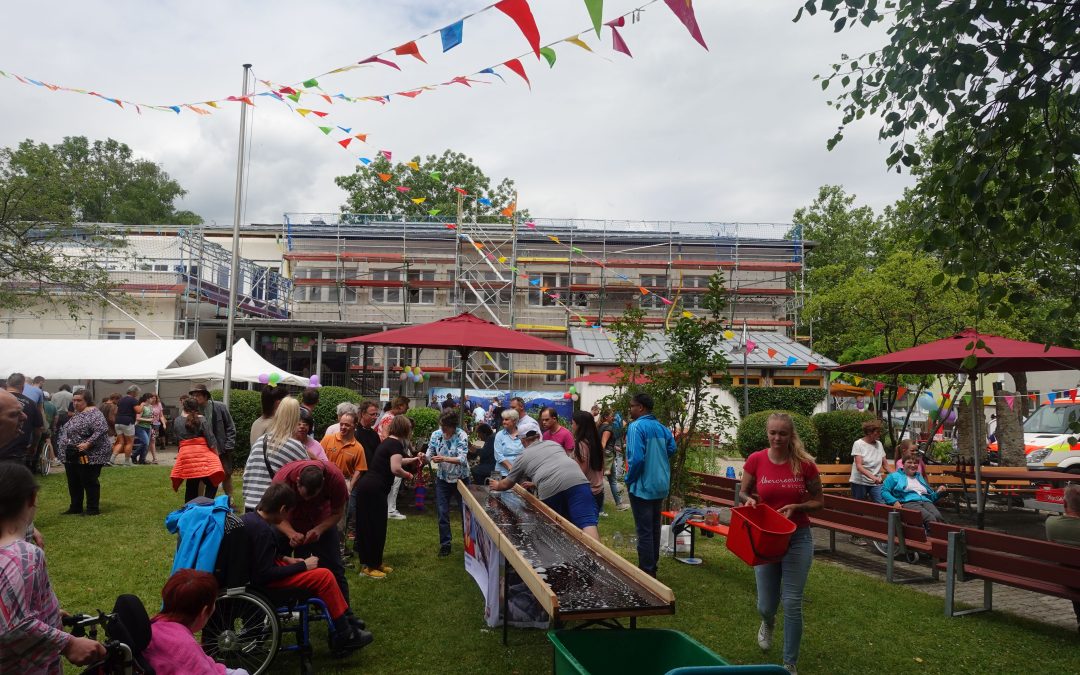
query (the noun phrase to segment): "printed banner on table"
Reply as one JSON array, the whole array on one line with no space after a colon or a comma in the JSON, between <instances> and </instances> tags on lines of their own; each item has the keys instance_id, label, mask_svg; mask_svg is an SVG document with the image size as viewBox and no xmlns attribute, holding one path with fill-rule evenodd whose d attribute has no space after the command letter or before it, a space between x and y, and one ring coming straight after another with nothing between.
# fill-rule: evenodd
<instances>
[{"instance_id":1,"label":"printed banner on table","mask_svg":"<svg viewBox=\"0 0 1080 675\"><path fill-rule=\"evenodd\" d=\"M487 410L491 407L493 398L498 397L503 408L509 408L510 398L519 397L525 401L526 412L538 419L541 408L549 406L554 407L560 417L568 422L571 418L574 411L572 400L564 398L564 390L541 391L533 390L516 390L504 391L488 389L470 389L466 388L465 392L470 402ZM452 387L433 387L428 390L428 405L437 400L440 406L449 394L456 403L460 395L460 388ZM496 426L500 423L495 421Z\"/></svg>"},{"instance_id":2,"label":"printed banner on table","mask_svg":"<svg viewBox=\"0 0 1080 675\"><path fill-rule=\"evenodd\" d=\"M484 617L488 627L500 626L500 569L503 559L494 542L473 516L472 511L463 504L463 533L465 570L475 579L485 599Z\"/></svg>"}]
</instances>

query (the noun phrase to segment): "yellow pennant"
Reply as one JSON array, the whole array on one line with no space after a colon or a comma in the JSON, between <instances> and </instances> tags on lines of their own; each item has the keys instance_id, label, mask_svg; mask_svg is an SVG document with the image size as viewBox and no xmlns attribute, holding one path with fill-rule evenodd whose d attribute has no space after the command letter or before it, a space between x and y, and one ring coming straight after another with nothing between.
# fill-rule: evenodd
<instances>
[{"instance_id":1,"label":"yellow pennant","mask_svg":"<svg viewBox=\"0 0 1080 675\"><path fill-rule=\"evenodd\" d=\"M507 257L503 256L498 257L498 262L501 264L505 264L507 261Z\"/></svg>"},{"instance_id":2,"label":"yellow pennant","mask_svg":"<svg viewBox=\"0 0 1080 675\"><path fill-rule=\"evenodd\" d=\"M411 201L416 204L418 205L423 203L427 200L424 196L419 198L412 198Z\"/></svg>"},{"instance_id":3,"label":"yellow pennant","mask_svg":"<svg viewBox=\"0 0 1080 675\"><path fill-rule=\"evenodd\" d=\"M993 396L984 396L983 399L983 404L985 405L989 405L993 403Z\"/></svg>"},{"instance_id":4,"label":"yellow pennant","mask_svg":"<svg viewBox=\"0 0 1080 675\"><path fill-rule=\"evenodd\" d=\"M565 39L564 42L576 45L585 50L590 52L594 51L578 36L576 36L569 38Z\"/></svg>"},{"instance_id":5,"label":"yellow pennant","mask_svg":"<svg viewBox=\"0 0 1080 675\"><path fill-rule=\"evenodd\" d=\"M406 163L406 165L414 170L419 170L419 166L417 162L411 161Z\"/></svg>"},{"instance_id":6,"label":"yellow pennant","mask_svg":"<svg viewBox=\"0 0 1080 675\"><path fill-rule=\"evenodd\" d=\"M695 315L688 311L682 311L682 316L686 318L695 318Z\"/></svg>"},{"instance_id":7,"label":"yellow pennant","mask_svg":"<svg viewBox=\"0 0 1080 675\"><path fill-rule=\"evenodd\" d=\"M312 112L310 109L299 109L299 108L295 111L302 116L305 117Z\"/></svg>"},{"instance_id":8,"label":"yellow pennant","mask_svg":"<svg viewBox=\"0 0 1080 675\"><path fill-rule=\"evenodd\" d=\"M729 340L734 338L735 336L734 332L730 330L724 330L723 335L724 339L728 339Z\"/></svg>"},{"instance_id":9,"label":"yellow pennant","mask_svg":"<svg viewBox=\"0 0 1080 675\"><path fill-rule=\"evenodd\" d=\"M856 376L854 378L854 383L857 387L863 380L863 378Z\"/></svg>"}]
</instances>

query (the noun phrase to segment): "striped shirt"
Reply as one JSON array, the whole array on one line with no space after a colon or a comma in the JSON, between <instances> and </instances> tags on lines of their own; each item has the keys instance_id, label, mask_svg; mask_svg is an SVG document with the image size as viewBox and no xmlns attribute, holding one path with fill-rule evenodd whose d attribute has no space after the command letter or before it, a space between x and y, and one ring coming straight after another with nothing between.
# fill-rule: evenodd
<instances>
[{"instance_id":1,"label":"striped shirt","mask_svg":"<svg viewBox=\"0 0 1080 675\"><path fill-rule=\"evenodd\" d=\"M61 629L59 604L48 577L43 550L34 545L20 540L0 548L0 673L17 673L29 675L60 675L63 671L59 654L72 637Z\"/></svg>"},{"instance_id":2,"label":"striped shirt","mask_svg":"<svg viewBox=\"0 0 1080 675\"><path fill-rule=\"evenodd\" d=\"M255 441L252 445L243 474L243 489L244 505L246 509L254 510L272 481L273 476L282 467L291 462L310 459L307 450L300 442L292 438L287 439L281 447L275 450L269 445L270 438L268 434ZM264 456L263 443L264 438L267 443L267 452ZM266 471L268 462L272 472Z\"/></svg>"}]
</instances>

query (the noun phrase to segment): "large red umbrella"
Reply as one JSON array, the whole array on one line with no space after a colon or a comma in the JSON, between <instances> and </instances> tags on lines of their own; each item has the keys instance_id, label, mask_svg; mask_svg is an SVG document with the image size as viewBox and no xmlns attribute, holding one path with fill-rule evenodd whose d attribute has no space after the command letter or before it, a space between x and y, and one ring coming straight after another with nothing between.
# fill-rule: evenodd
<instances>
[{"instance_id":1,"label":"large red umbrella","mask_svg":"<svg viewBox=\"0 0 1080 675\"><path fill-rule=\"evenodd\" d=\"M475 351L488 351L510 353L589 355L585 352L496 325L468 313L458 315L423 324L337 340L338 343L355 343L377 345L387 345L456 350L460 353L462 382L460 400L464 400L468 358Z\"/></svg>"},{"instance_id":2,"label":"large red umbrella","mask_svg":"<svg viewBox=\"0 0 1080 675\"><path fill-rule=\"evenodd\" d=\"M970 378L972 401L976 396L976 375L982 373L1009 372L1023 372L1080 369L1080 350L1050 346L981 333L969 328L953 336L870 359L840 366L835 370L868 374L919 374L964 373ZM977 485L981 485L981 474L978 439L973 438L973 454ZM981 488L977 492L978 526L982 528L984 508ZM972 418L975 422L975 406L972 404ZM977 347L980 340L984 347Z\"/></svg>"},{"instance_id":3,"label":"large red umbrella","mask_svg":"<svg viewBox=\"0 0 1080 675\"><path fill-rule=\"evenodd\" d=\"M567 379L566 382L573 383L585 383L609 385L617 384L622 380L623 376L621 368L614 368L609 370L580 376L573 378ZM632 379L634 384L644 384L649 382L650 378L642 374L635 374Z\"/></svg>"}]
</instances>

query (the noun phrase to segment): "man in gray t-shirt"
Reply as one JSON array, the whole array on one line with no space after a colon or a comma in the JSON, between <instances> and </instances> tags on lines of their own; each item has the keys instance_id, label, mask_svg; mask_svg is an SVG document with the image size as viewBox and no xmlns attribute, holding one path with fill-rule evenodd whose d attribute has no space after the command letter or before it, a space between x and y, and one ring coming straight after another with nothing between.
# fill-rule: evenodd
<instances>
[{"instance_id":1,"label":"man in gray t-shirt","mask_svg":"<svg viewBox=\"0 0 1080 675\"><path fill-rule=\"evenodd\" d=\"M598 539L598 516L588 481L574 459L566 453L562 446L552 441L542 441L536 431L531 430L522 437L523 453L515 460L507 478L489 483L490 490L508 490L527 477L536 486L539 499L591 536Z\"/></svg>"}]
</instances>

